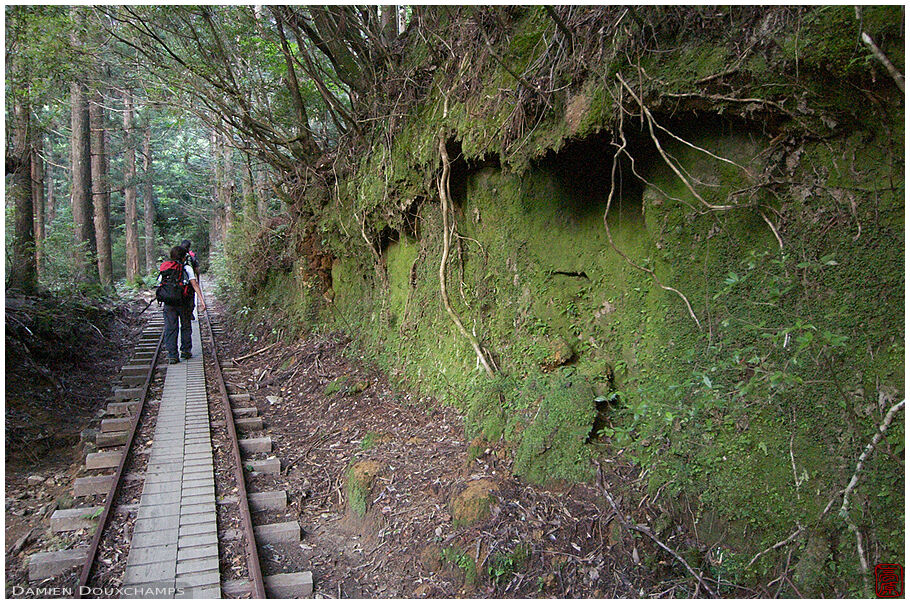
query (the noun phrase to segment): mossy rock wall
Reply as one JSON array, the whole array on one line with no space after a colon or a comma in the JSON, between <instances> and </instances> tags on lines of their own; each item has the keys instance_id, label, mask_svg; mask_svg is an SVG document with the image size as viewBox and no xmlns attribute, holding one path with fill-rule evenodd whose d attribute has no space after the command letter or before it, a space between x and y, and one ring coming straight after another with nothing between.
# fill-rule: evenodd
<instances>
[{"instance_id":1,"label":"mossy rock wall","mask_svg":"<svg viewBox=\"0 0 910 604\"><path fill-rule=\"evenodd\" d=\"M453 252L447 272L451 302L462 319L492 353L503 375L493 382L484 376L467 341L459 335L440 302L441 221L438 206L423 206L418 240L403 237L383 252L390 293L384 293L371 257L339 258L333 273L336 306L376 359L394 374L466 412L471 431L516 444L516 472L531 480L590 477L590 459L604 442L630 449L651 471L653 489L669 482L668 495L693 496L699 509L717 511L747 539L727 530L725 542L741 559L755 553L755 531L765 548L792 532L795 521L813 523L832 496L832 485L846 485L858 454L880 420L882 395L890 402L903 391L903 328L900 316L903 283L901 183L891 190L885 146L865 145L854 168L863 178L844 183L848 160L821 144L802 148L791 197L763 199L760 207L714 212L704 210L682 182L659 158L638 167L650 185L632 185L613 203L607 219L615 245L633 262L653 269L661 283L683 293L702 323L700 330L679 295L661 288L652 276L632 266L609 245L603 221L607 192L603 173L565 174L543 164L520 176L489 166L469 174L456 210L461 252ZM667 148L691 177L709 185L700 189L707 203L724 204L730 192L750 187L746 172L678 143ZM901 525L886 512L887 505L903 505L903 478L882 456L868 470L881 487L877 520L895 556L904 550L902 536L884 533ZM712 131L690 138L693 143L753 170L750 161L768 141L752 131ZM591 394L584 412L544 388L547 399L529 392L528 384L567 378L584 382ZM594 389L617 392L620 402L598 440L594 428ZM555 370L547 365L553 341L568 342L575 356L568 366ZM558 414L571 437L541 433L539 411ZM868 203L846 201L847 188L878 191ZM849 554L852 544L844 537L828 551L829 560ZM904 428L895 424L888 440L900 450ZM548 453L542 464L530 462L528 451L543 447ZM819 164L827 166L822 181L816 175Z\"/></svg>"},{"instance_id":2,"label":"mossy rock wall","mask_svg":"<svg viewBox=\"0 0 910 604\"><path fill-rule=\"evenodd\" d=\"M802 587L809 593L861 593L854 539L836 514L822 512L848 481L888 407L904 397L904 191L903 106L885 80L878 83L876 104L858 111L867 96L831 78L859 78L872 64L833 65L811 45L825 43L842 55L856 42L845 30L853 8L829 7L810 14L798 38L781 38L795 53L756 53L739 67L752 84L741 95L782 94L800 100L770 121L766 103L732 104L705 97L684 112L674 108L699 79L720 72L736 58L730 47L683 40L673 53L645 56L641 62L657 119L690 144L661 132L662 149L699 194L700 200L661 156L642 121L625 121L627 148L635 163L624 160L613 170L618 114L613 64L571 89L520 145L508 147L497 136L508 120L508 107L484 104L509 78L494 66L482 92L462 101L432 94L420 105L388 147L382 136L341 187L338 201L315 216L321 238L335 258L331 272L333 303L324 305L315 324L353 334L363 351L406 387L419 389L464 412L470 432L514 447L516 473L530 481L588 479L594 456L619 449L648 470L651 491L698 518L699 531L722 545L726 576L743 581L771 570L777 559L768 554L746 569L749 559L804 526L827 537L825 550L805 539L797 543L833 569L826 583L808 579ZM850 517L861 519L881 561L902 560L904 495L902 414L868 464ZM439 298L442 219L435 186L440 132L453 158L452 189L457 230L446 271L450 302L469 331L474 332L499 369L495 378L486 377L468 341L458 332ZM532 9L516 26L507 57L518 59L546 14ZM869 10L871 32L884 40L894 23L878 8ZM798 86L789 77L796 66L805 74ZM900 67L904 58L892 44L887 49ZM618 186L606 213L611 182Z\"/></svg>"}]
</instances>

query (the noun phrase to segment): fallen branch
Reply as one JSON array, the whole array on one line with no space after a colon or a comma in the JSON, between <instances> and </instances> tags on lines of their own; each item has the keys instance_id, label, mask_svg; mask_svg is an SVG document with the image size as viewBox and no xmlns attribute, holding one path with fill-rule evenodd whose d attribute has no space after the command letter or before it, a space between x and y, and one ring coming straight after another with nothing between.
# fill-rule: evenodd
<instances>
[{"instance_id":1,"label":"fallen branch","mask_svg":"<svg viewBox=\"0 0 910 604\"><path fill-rule=\"evenodd\" d=\"M28 531L13 544L8 551L8 555L13 556L17 555L27 544L31 539L33 534L38 532L38 528L32 528Z\"/></svg>"},{"instance_id":2,"label":"fallen branch","mask_svg":"<svg viewBox=\"0 0 910 604\"><path fill-rule=\"evenodd\" d=\"M696 573L683 557L674 550L662 542L646 527L639 525L630 525L630 528L647 536L663 549L675 557L699 582L713 598L718 598L718 596L703 579L700 574Z\"/></svg>"},{"instance_id":3,"label":"fallen branch","mask_svg":"<svg viewBox=\"0 0 910 604\"><path fill-rule=\"evenodd\" d=\"M272 348L277 345L281 341L279 340L263 348L256 351L240 357L234 358L232 362L238 362L250 358L268 350Z\"/></svg>"},{"instance_id":4,"label":"fallen branch","mask_svg":"<svg viewBox=\"0 0 910 604\"><path fill-rule=\"evenodd\" d=\"M50 384L54 386L59 396L63 397L66 393L66 389L58 378L49 370L39 365L34 359L31 351L26 344L14 338L7 339L7 342L19 346L24 352L22 353L23 359L28 366L47 380Z\"/></svg>"},{"instance_id":5,"label":"fallen branch","mask_svg":"<svg viewBox=\"0 0 910 604\"><path fill-rule=\"evenodd\" d=\"M839 514L856 536L857 542L857 549L866 589L869 590L869 582L868 575L869 569L864 550L860 531L850 517L848 509L850 494L857 484L865 462L874 448L883 437L893 419L895 414L905 406L905 399L891 407L883 420L871 442L866 447L857 462L856 469L844 492L843 501Z\"/></svg>"},{"instance_id":6,"label":"fallen branch","mask_svg":"<svg viewBox=\"0 0 910 604\"><path fill-rule=\"evenodd\" d=\"M634 530L647 536L660 546L663 549L675 557L699 583L714 598L718 598L718 596L703 579L677 552L659 540L647 527L630 523L625 520L614 500L606 487L602 467L599 461L595 461L598 467L598 476L601 489L605 497L613 508L615 516L623 527L627 532Z\"/></svg>"},{"instance_id":7,"label":"fallen branch","mask_svg":"<svg viewBox=\"0 0 910 604\"><path fill-rule=\"evenodd\" d=\"M299 461L305 457L318 445L325 441L335 433L326 433L316 439L298 456L287 464L282 473L286 476L292 467Z\"/></svg>"},{"instance_id":8,"label":"fallen branch","mask_svg":"<svg viewBox=\"0 0 910 604\"><path fill-rule=\"evenodd\" d=\"M494 372L476 337L467 331L451 304L448 297L446 283L446 266L450 249L450 240L448 219L449 209L449 185L450 161L446 149L444 136L440 136L439 147L443 165L443 169L437 183L442 209L443 231L443 250L439 272L441 295L446 310L450 317L464 337L469 341L477 356L478 362L482 365L488 376L493 377Z\"/></svg>"}]
</instances>

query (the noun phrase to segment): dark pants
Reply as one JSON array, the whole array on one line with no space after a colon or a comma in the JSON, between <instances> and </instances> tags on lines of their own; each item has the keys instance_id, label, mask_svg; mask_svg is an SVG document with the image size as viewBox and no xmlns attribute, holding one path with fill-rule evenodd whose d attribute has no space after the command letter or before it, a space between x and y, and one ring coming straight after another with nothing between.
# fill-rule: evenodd
<instances>
[{"instance_id":1,"label":"dark pants","mask_svg":"<svg viewBox=\"0 0 910 604\"><path fill-rule=\"evenodd\" d=\"M178 358L178 351L177 336L179 322L180 340L180 351L190 353L192 352L192 325L191 321L193 313L194 305L188 304L173 306L165 304L163 308L164 325L164 347L172 359Z\"/></svg>"}]
</instances>

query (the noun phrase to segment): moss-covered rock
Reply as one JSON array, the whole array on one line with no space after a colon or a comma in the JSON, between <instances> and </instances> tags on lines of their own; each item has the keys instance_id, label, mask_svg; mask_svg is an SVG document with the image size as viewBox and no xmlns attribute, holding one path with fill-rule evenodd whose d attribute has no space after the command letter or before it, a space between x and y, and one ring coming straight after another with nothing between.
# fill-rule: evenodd
<instances>
[{"instance_id":1,"label":"moss-covered rock","mask_svg":"<svg viewBox=\"0 0 910 604\"><path fill-rule=\"evenodd\" d=\"M495 482L485 479L469 481L466 487L452 501L450 508L454 528L472 526L489 517L491 505L496 501L494 493L498 487Z\"/></svg>"},{"instance_id":2,"label":"moss-covered rock","mask_svg":"<svg viewBox=\"0 0 910 604\"><path fill-rule=\"evenodd\" d=\"M375 478L381 470L381 465L376 460L365 460L354 463L348 470L346 480L346 489L350 508L357 516L362 518L368 512L372 498L372 490Z\"/></svg>"}]
</instances>

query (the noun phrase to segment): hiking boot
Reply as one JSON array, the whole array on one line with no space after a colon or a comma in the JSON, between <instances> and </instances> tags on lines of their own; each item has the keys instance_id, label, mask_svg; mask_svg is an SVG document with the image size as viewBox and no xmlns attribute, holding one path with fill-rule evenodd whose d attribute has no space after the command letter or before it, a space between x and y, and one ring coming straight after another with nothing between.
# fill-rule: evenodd
<instances>
[{"instance_id":1,"label":"hiking boot","mask_svg":"<svg viewBox=\"0 0 910 604\"><path fill-rule=\"evenodd\" d=\"M174 357L170 357L168 361L169 364L176 364L180 362L179 358Z\"/></svg>"},{"instance_id":2,"label":"hiking boot","mask_svg":"<svg viewBox=\"0 0 910 604\"><path fill-rule=\"evenodd\" d=\"M181 353L181 357L184 359L189 359L193 356L191 352L184 351L182 352Z\"/></svg>"}]
</instances>

